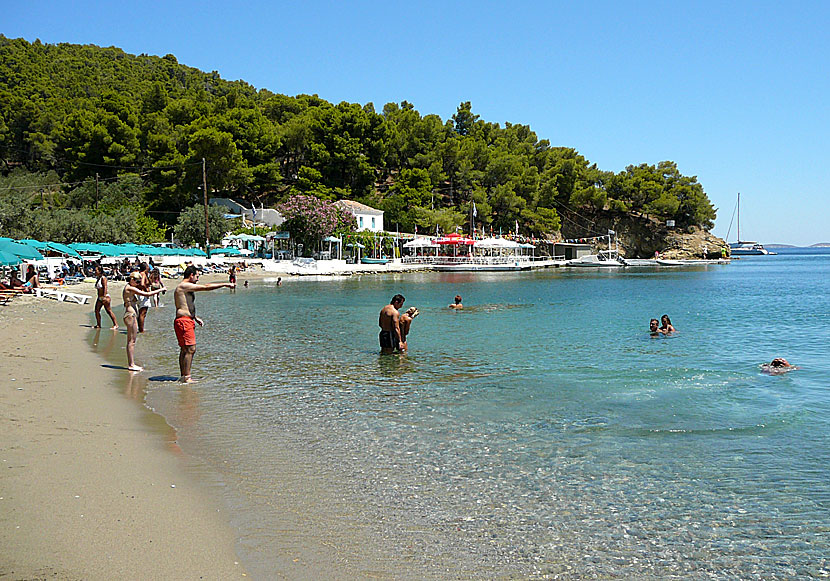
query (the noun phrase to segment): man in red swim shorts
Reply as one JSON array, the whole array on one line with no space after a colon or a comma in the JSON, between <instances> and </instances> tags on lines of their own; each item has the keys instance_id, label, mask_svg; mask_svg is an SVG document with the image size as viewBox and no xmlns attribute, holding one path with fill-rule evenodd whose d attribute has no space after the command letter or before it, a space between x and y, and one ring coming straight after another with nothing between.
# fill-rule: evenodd
<instances>
[{"instance_id":1,"label":"man in red swim shorts","mask_svg":"<svg viewBox=\"0 0 830 581\"><path fill-rule=\"evenodd\" d=\"M182 348L189 346L195 346L196 343L195 332L196 323L194 319L189 317L177 317L174 322L174 330L175 330L179 346Z\"/></svg>"},{"instance_id":2,"label":"man in red swim shorts","mask_svg":"<svg viewBox=\"0 0 830 581\"><path fill-rule=\"evenodd\" d=\"M203 321L196 316L195 299L194 293L200 291L207 291L225 287L232 288L236 286L234 282L222 283L198 284L199 272L195 266L191 265L184 270L183 280L176 288L174 292L174 298L176 309L176 318L174 322L174 328L180 348L179 362L181 375L180 381L184 383L192 383L191 372L192 361L196 350L195 330L196 324L202 327Z\"/></svg>"}]
</instances>

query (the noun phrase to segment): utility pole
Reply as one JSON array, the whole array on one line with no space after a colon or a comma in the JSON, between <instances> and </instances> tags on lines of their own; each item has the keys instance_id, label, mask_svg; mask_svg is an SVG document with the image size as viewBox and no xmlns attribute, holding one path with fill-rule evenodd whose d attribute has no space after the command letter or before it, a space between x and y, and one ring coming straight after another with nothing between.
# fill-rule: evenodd
<instances>
[{"instance_id":1,"label":"utility pole","mask_svg":"<svg viewBox=\"0 0 830 581\"><path fill-rule=\"evenodd\" d=\"M99 191L99 175L96 171L95 178L96 176L96 202L95 207L96 211L98 209Z\"/></svg>"},{"instance_id":2,"label":"utility pole","mask_svg":"<svg viewBox=\"0 0 830 581\"><path fill-rule=\"evenodd\" d=\"M203 187L204 195L205 226L206 252L208 258L210 258L209 227L208 210L208 198L206 176L206 163L205 158L202 158Z\"/></svg>"}]
</instances>

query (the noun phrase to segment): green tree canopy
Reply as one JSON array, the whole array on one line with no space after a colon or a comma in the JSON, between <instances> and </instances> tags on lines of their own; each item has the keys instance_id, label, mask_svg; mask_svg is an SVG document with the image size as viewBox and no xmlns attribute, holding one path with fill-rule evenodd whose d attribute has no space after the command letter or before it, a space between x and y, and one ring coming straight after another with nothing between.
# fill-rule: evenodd
<instances>
[{"instance_id":1,"label":"green tree canopy","mask_svg":"<svg viewBox=\"0 0 830 581\"><path fill-rule=\"evenodd\" d=\"M205 206L194 205L186 209L180 214L179 219L174 229L174 236L177 241L186 245L195 244L204 245L205 237ZM208 217L209 241L211 245L218 244L231 226L224 217L225 209L211 204L208 208Z\"/></svg>"},{"instance_id":2,"label":"green tree canopy","mask_svg":"<svg viewBox=\"0 0 830 581\"><path fill-rule=\"evenodd\" d=\"M204 200L202 162L204 158L209 196L235 198L250 204L275 206L299 194L327 200L349 199L366 201L385 211L387 224L397 223L405 230L448 226L468 224L471 201L478 207L477 225L513 230L517 221L521 232L545 238L566 227L575 234L588 234L602 215L612 221L626 213L658 220L674 219L679 226L712 227L715 210L695 177L681 174L675 161L632 164L619 173L603 171L571 147L552 147L548 139L540 139L528 125L488 122L473 112L471 101L461 101L450 120L419 112L411 102L387 103L378 112L373 104L331 103L315 95L283 95L179 64L175 56L130 55L118 49L85 45L32 43L0 36L0 171L7 175L19 167L39 176L51 171L61 185L44 192L44 203L51 208L88 212L93 209L90 182L99 176L98 205L101 211L101 184L133 174L141 181L139 197L127 192L122 200L145 218L151 215L168 227L176 222L181 211Z\"/></svg>"}]
</instances>

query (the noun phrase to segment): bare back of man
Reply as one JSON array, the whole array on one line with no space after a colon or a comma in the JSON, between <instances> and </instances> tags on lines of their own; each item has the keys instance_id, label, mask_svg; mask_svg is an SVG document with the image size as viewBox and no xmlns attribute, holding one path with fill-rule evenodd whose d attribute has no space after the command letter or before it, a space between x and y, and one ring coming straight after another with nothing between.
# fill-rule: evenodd
<instances>
[{"instance_id":1,"label":"bare back of man","mask_svg":"<svg viewBox=\"0 0 830 581\"><path fill-rule=\"evenodd\" d=\"M379 315L379 325L381 329L379 336L379 340L382 354L392 354L396 349L403 350L404 346L401 339L400 318L399 309L403 306L405 299L402 295L398 294L391 299L390 304L384 306Z\"/></svg>"}]
</instances>

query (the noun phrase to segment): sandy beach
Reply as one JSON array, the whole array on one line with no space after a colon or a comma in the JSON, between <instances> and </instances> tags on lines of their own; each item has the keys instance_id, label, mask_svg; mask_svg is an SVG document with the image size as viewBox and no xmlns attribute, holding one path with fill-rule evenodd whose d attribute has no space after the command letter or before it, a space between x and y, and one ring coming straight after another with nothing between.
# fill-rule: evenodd
<instances>
[{"instance_id":1,"label":"sandy beach","mask_svg":"<svg viewBox=\"0 0 830 581\"><path fill-rule=\"evenodd\" d=\"M175 450L175 434L161 418L142 405L143 397L128 394L128 372L109 364L90 348L92 307L22 295L0 310L0 322L6 339L0 347L0 442L0 545L4 548L0 560L0 579L232 579L246 576L235 552L236 536L217 497L182 466L188 460ZM120 285L112 284L114 312L121 316ZM72 291L94 296L92 284L72 286ZM99 339L110 338L106 314ZM124 335L119 332L113 344L123 350Z\"/></svg>"}]
</instances>

